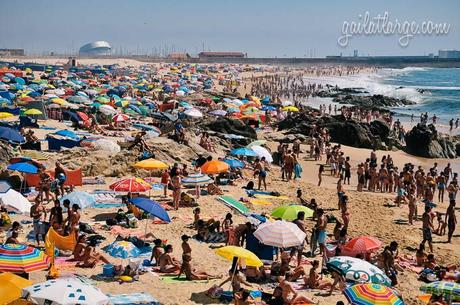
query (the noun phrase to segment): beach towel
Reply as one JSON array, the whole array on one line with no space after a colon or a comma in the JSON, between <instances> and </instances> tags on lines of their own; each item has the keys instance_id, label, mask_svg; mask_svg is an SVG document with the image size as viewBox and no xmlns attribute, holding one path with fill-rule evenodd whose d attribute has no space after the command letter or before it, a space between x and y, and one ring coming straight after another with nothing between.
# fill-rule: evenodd
<instances>
[{"instance_id":1,"label":"beach towel","mask_svg":"<svg viewBox=\"0 0 460 305\"><path fill-rule=\"evenodd\" d=\"M222 202L229 207L234 209L244 215L245 213L246 215L249 211L249 209L241 202L236 200L230 196L222 196L218 197L218 200Z\"/></svg>"},{"instance_id":2,"label":"beach towel","mask_svg":"<svg viewBox=\"0 0 460 305\"><path fill-rule=\"evenodd\" d=\"M251 204L258 205L270 205L273 203L269 201L268 200L260 199L249 199L249 201Z\"/></svg>"},{"instance_id":3,"label":"beach towel","mask_svg":"<svg viewBox=\"0 0 460 305\"><path fill-rule=\"evenodd\" d=\"M160 280L165 283L170 284L185 283L198 282L205 283L209 281L207 280L198 280L192 281L188 280L183 276L179 278L177 278L177 275L173 275L175 276L160 276Z\"/></svg>"},{"instance_id":4,"label":"beach towel","mask_svg":"<svg viewBox=\"0 0 460 305\"><path fill-rule=\"evenodd\" d=\"M125 206L124 204L120 203L97 203L92 206L94 208L108 209L106 208L120 208Z\"/></svg>"},{"instance_id":5,"label":"beach towel","mask_svg":"<svg viewBox=\"0 0 460 305\"><path fill-rule=\"evenodd\" d=\"M251 190L246 190L246 192L250 197L254 197L254 195L259 194L267 195L271 195L272 193L267 191Z\"/></svg>"},{"instance_id":6,"label":"beach towel","mask_svg":"<svg viewBox=\"0 0 460 305\"><path fill-rule=\"evenodd\" d=\"M45 253L50 257L54 256L54 249L55 247L61 250L73 251L76 245L76 238L75 233L73 230L70 235L66 236L62 236L55 231L51 226L46 234L45 241Z\"/></svg>"},{"instance_id":7,"label":"beach towel","mask_svg":"<svg viewBox=\"0 0 460 305\"><path fill-rule=\"evenodd\" d=\"M133 293L131 294L119 294L115 295L107 294L109 298L110 302L108 303L115 305L130 305L139 304L156 305L160 305L162 304L151 295L147 293Z\"/></svg>"},{"instance_id":8,"label":"beach towel","mask_svg":"<svg viewBox=\"0 0 460 305\"><path fill-rule=\"evenodd\" d=\"M254 197L260 199L273 199L284 200L288 200L291 199L287 196L277 196L262 194L255 194Z\"/></svg>"}]
</instances>

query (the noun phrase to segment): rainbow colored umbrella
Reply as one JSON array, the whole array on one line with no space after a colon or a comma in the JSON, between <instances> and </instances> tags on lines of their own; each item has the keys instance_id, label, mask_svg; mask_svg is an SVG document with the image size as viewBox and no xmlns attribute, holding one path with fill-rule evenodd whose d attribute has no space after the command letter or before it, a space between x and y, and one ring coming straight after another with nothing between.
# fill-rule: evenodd
<instances>
[{"instance_id":1,"label":"rainbow colored umbrella","mask_svg":"<svg viewBox=\"0 0 460 305\"><path fill-rule=\"evenodd\" d=\"M17 244L6 244L0 246L0 271L5 272L22 273L42 270L48 268L50 258L42 251L30 246Z\"/></svg>"},{"instance_id":2,"label":"rainbow colored umbrella","mask_svg":"<svg viewBox=\"0 0 460 305\"><path fill-rule=\"evenodd\" d=\"M344 294L351 304L356 305L404 305L403 301L396 295L392 289L384 285L378 284L357 284L347 288L343 292Z\"/></svg>"}]
</instances>

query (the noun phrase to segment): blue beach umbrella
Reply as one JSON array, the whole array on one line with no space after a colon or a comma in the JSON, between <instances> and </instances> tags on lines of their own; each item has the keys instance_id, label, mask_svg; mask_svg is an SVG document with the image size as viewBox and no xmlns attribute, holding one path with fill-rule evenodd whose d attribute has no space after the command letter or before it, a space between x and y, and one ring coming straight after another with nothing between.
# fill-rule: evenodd
<instances>
[{"instance_id":1,"label":"blue beach umbrella","mask_svg":"<svg viewBox=\"0 0 460 305\"><path fill-rule=\"evenodd\" d=\"M128 241L115 241L115 242L106 247L105 251L112 256L115 257L124 259L129 258L134 258L138 257L141 253L140 249L135 246L135 245Z\"/></svg>"},{"instance_id":2,"label":"blue beach umbrella","mask_svg":"<svg viewBox=\"0 0 460 305\"><path fill-rule=\"evenodd\" d=\"M232 155L238 155L242 156L255 157L257 156L256 152L251 149L244 147L240 148L234 149L230 152Z\"/></svg>"},{"instance_id":3,"label":"blue beach umbrella","mask_svg":"<svg viewBox=\"0 0 460 305\"><path fill-rule=\"evenodd\" d=\"M78 140L80 139L78 135L77 135L73 132L69 130L65 129L55 132L54 134L73 139Z\"/></svg>"},{"instance_id":4,"label":"blue beach umbrella","mask_svg":"<svg viewBox=\"0 0 460 305\"><path fill-rule=\"evenodd\" d=\"M158 203L152 200L145 198L140 197L136 198L133 198L129 199L129 203L130 202L137 207L143 210L151 215L160 219L167 222L171 222L171 220L165 209Z\"/></svg>"},{"instance_id":5,"label":"blue beach umbrella","mask_svg":"<svg viewBox=\"0 0 460 305\"><path fill-rule=\"evenodd\" d=\"M223 161L228 164L231 168L244 168L245 166L244 162L241 161L236 159L224 159Z\"/></svg>"},{"instance_id":6,"label":"blue beach umbrella","mask_svg":"<svg viewBox=\"0 0 460 305\"><path fill-rule=\"evenodd\" d=\"M38 168L35 166L29 163L21 162L17 162L19 163L16 163L8 165L7 169L17 171L23 173L27 173L34 174L38 173Z\"/></svg>"},{"instance_id":7,"label":"blue beach umbrella","mask_svg":"<svg viewBox=\"0 0 460 305\"><path fill-rule=\"evenodd\" d=\"M67 199L71 202L70 207L74 204L76 204L82 209L89 207L95 204L97 202L96 201L95 197L88 193L80 191L76 191L63 196L60 200L61 204Z\"/></svg>"},{"instance_id":8,"label":"blue beach umbrella","mask_svg":"<svg viewBox=\"0 0 460 305\"><path fill-rule=\"evenodd\" d=\"M16 130L11 128L5 127L0 127L0 138L1 140L5 140L14 143L24 143L25 141L24 137Z\"/></svg>"}]
</instances>

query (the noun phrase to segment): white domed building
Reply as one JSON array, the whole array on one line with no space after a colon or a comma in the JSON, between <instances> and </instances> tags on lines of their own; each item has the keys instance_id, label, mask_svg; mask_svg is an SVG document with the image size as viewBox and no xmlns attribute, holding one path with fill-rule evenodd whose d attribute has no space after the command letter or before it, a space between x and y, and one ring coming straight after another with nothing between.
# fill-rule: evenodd
<instances>
[{"instance_id":1,"label":"white domed building","mask_svg":"<svg viewBox=\"0 0 460 305\"><path fill-rule=\"evenodd\" d=\"M82 55L92 55L99 56L110 55L111 53L112 48L110 44L108 42L104 41L96 41L83 45L79 50L79 54Z\"/></svg>"}]
</instances>

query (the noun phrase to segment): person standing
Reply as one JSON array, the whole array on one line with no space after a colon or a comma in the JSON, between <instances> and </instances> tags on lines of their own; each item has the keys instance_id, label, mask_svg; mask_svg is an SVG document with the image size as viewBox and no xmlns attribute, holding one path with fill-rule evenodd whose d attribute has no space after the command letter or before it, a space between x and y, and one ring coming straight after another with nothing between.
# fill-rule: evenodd
<instances>
[{"instance_id":1,"label":"person standing","mask_svg":"<svg viewBox=\"0 0 460 305\"><path fill-rule=\"evenodd\" d=\"M324 210L320 208L316 211L317 217L317 221L315 229L316 229L316 235L317 241L319 245L320 250L320 254L323 255L325 254L326 239L327 235L326 229L327 225L327 220L324 214Z\"/></svg>"},{"instance_id":2,"label":"person standing","mask_svg":"<svg viewBox=\"0 0 460 305\"><path fill-rule=\"evenodd\" d=\"M397 256L397 252L398 244L396 241L392 241L389 246L385 247L385 248L382 254L383 258L383 264L384 270L391 281L391 285L393 286L397 285L397 273L395 267L395 260Z\"/></svg>"},{"instance_id":3,"label":"person standing","mask_svg":"<svg viewBox=\"0 0 460 305\"><path fill-rule=\"evenodd\" d=\"M447 209L445 219L446 224L447 222L448 232L448 238L447 242L450 243L454 232L456 227L457 221L455 213L455 208L456 204L455 200L450 200L450 203L448 208Z\"/></svg>"},{"instance_id":4,"label":"person standing","mask_svg":"<svg viewBox=\"0 0 460 305\"><path fill-rule=\"evenodd\" d=\"M300 230L306 234L305 240L298 246L297 251L297 266L300 266L302 258L303 251L306 243L308 244L307 231L305 221L305 213L304 211L300 211L299 213L298 211L297 218L292 222L297 225Z\"/></svg>"},{"instance_id":5,"label":"person standing","mask_svg":"<svg viewBox=\"0 0 460 305\"><path fill-rule=\"evenodd\" d=\"M179 208L180 199L181 195L181 180L179 175L174 175L171 180L173 189L173 205L175 210L178 210Z\"/></svg>"},{"instance_id":6,"label":"person standing","mask_svg":"<svg viewBox=\"0 0 460 305\"><path fill-rule=\"evenodd\" d=\"M423 224L422 228L423 232L423 238L422 243L424 246L426 242L428 242L431 254L433 252L432 239L432 232L434 228L433 225L431 216L431 212L432 208L430 206L426 206L422 218Z\"/></svg>"},{"instance_id":7,"label":"person standing","mask_svg":"<svg viewBox=\"0 0 460 305\"><path fill-rule=\"evenodd\" d=\"M40 244L40 234L44 242L45 238L46 230L45 224L46 214L46 210L42 204L38 196L35 200L35 201L30 210L30 215L33 219L33 229L36 240L38 247Z\"/></svg>"}]
</instances>

